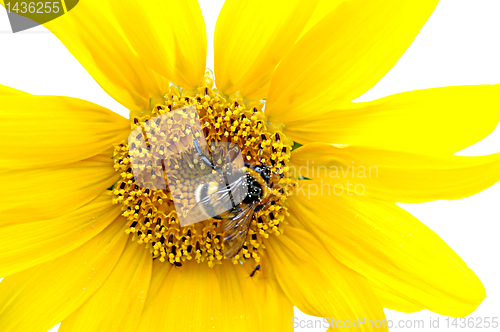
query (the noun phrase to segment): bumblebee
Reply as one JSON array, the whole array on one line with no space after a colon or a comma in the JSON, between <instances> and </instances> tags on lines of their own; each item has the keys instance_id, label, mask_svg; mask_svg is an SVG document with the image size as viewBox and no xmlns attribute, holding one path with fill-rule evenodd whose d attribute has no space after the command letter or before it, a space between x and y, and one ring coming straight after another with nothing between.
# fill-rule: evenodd
<instances>
[{"instance_id":1,"label":"bumblebee","mask_svg":"<svg viewBox=\"0 0 500 332\"><path fill-rule=\"evenodd\" d=\"M233 168L232 161L230 157L231 151L226 152L226 164L222 167L216 167L211 161L210 157L202 153L199 143L195 138L194 144L202 162L220 175L217 180L201 184L196 188L194 193L196 204L191 211L203 214L207 219L212 218L221 220L224 234L224 254L226 258L230 259L236 256L243 246L246 240L255 211L259 211L267 204L270 191L270 180L273 173L269 167L260 162L261 165L252 165L246 162L243 167ZM236 150L240 149L236 145Z\"/></svg>"}]
</instances>

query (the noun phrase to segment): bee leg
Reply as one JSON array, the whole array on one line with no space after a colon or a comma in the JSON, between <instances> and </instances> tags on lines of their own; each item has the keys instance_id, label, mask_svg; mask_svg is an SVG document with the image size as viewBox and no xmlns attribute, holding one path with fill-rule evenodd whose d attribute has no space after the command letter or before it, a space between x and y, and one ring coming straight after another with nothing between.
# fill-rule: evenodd
<instances>
[{"instance_id":1,"label":"bee leg","mask_svg":"<svg viewBox=\"0 0 500 332\"><path fill-rule=\"evenodd\" d=\"M266 202L257 206L256 205L255 211L259 211L263 209L266 205L270 203L270 200L267 200Z\"/></svg>"},{"instance_id":2,"label":"bee leg","mask_svg":"<svg viewBox=\"0 0 500 332\"><path fill-rule=\"evenodd\" d=\"M200 156L201 161L204 163L213 170L216 170L216 168L213 164L210 158L210 157L203 153L199 142L197 138L196 138L193 133L193 142L196 151ZM185 126L188 127L190 128L189 124Z\"/></svg>"},{"instance_id":3,"label":"bee leg","mask_svg":"<svg viewBox=\"0 0 500 332\"><path fill-rule=\"evenodd\" d=\"M280 177L283 178L283 174L281 173L276 172L272 170L270 171L275 175Z\"/></svg>"},{"instance_id":4,"label":"bee leg","mask_svg":"<svg viewBox=\"0 0 500 332\"><path fill-rule=\"evenodd\" d=\"M262 153L262 148L260 148L259 151L259 163L262 165L263 164L261 155ZM274 175L283 177L283 175L278 172L276 172L272 170L271 171Z\"/></svg>"},{"instance_id":5,"label":"bee leg","mask_svg":"<svg viewBox=\"0 0 500 332\"><path fill-rule=\"evenodd\" d=\"M226 155L226 161L224 178L226 186L226 187L229 191L229 195L233 209L240 205L234 203L233 193L230 190L230 179L234 179L233 174L233 168L231 164L231 162L229 152Z\"/></svg>"},{"instance_id":6,"label":"bee leg","mask_svg":"<svg viewBox=\"0 0 500 332\"><path fill-rule=\"evenodd\" d=\"M232 168L231 161L229 154L230 153L226 154L226 166L225 164L227 171L226 169L226 174L229 179L232 176L233 172Z\"/></svg>"},{"instance_id":7,"label":"bee leg","mask_svg":"<svg viewBox=\"0 0 500 332\"><path fill-rule=\"evenodd\" d=\"M239 146L237 145L235 145L235 146L227 151L226 157L226 159L228 155L229 156L229 158L234 151L234 155L232 159L231 157L230 159L231 164L236 158L240 152L241 150Z\"/></svg>"},{"instance_id":8,"label":"bee leg","mask_svg":"<svg viewBox=\"0 0 500 332\"><path fill-rule=\"evenodd\" d=\"M201 159L208 167L213 168L211 169L217 171L216 167L215 167L207 156L203 154L202 153L200 157Z\"/></svg>"}]
</instances>

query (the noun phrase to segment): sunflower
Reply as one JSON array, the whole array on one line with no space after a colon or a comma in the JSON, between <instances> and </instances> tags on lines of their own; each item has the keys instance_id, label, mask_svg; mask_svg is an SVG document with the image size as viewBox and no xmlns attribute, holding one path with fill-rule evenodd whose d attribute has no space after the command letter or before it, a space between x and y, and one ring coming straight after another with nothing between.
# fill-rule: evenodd
<instances>
[{"instance_id":1,"label":"sunflower","mask_svg":"<svg viewBox=\"0 0 500 332\"><path fill-rule=\"evenodd\" d=\"M444 241L394 202L420 202L467 197L493 185L500 179L500 154L476 157L455 156L456 152L486 137L499 122L500 85L450 87L401 93L370 102L351 102L379 82L406 50L437 5L438 0L382 0L319 1L227 0L218 18L215 34L215 77L206 68L206 31L197 1L86 1L82 1L64 16L45 24L64 44L108 94L131 111L129 120L91 102L68 97L32 95L0 85L0 136L3 143L0 168L4 189L1 194L0 271L0 324L2 331L45 331L62 321L60 331L256 331L290 331L294 305L307 314L343 321L360 318L384 322L384 307L408 313L426 309L446 316L466 316L487 296L479 279ZM201 122L207 145L222 142L238 147L249 165L266 164L272 171L266 203L253 213L244 244L235 256L226 257L223 225L215 217L182 228L170 189L146 189L136 183L132 166L133 151L142 138L131 135L138 127L150 134L158 117L193 106ZM169 130L161 131L168 137L179 134L182 124L174 122ZM388 329L366 324L358 326L363 331ZM186 181L186 193L196 186ZM186 198L185 205L193 204L193 196ZM166 148L150 142L159 151Z\"/></svg>"}]
</instances>

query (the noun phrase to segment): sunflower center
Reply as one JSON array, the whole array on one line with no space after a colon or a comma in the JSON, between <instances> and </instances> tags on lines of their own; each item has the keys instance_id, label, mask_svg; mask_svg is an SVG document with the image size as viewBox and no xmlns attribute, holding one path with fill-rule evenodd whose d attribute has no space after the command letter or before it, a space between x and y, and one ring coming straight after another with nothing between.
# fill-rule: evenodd
<instances>
[{"instance_id":1,"label":"sunflower center","mask_svg":"<svg viewBox=\"0 0 500 332\"><path fill-rule=\"evenodd\" d=\"M283 231L284 219L287 213L286 200L294 185L287 167L293 143L276 127L266 123L262 102L246 102L240 96L224 97L213 87L213 81L207 77L205 86L196 91L184 90L172 85L163 102L153 105L151 111L132 117L132 134L128 139L115 147L115 170L121 174L121 180L113 186L114 203L122 205L123 215L127 220L126 233L132 233L135 240L149 247L154 259L181 267L183 261L195 259L198 263L207 262L211 268L226 258L236 263L252 259L259 262L264 250L263 239ZM146 136L151 137L151 132L167 138L176 144L169 145L155 144L154 139L150 139L146 151L165 158L156 162L143 163L142 169L147 169L154 181L166 179L167 186L146 187L139 181L132 166L134 156L143 152L135 152ZM158 117L189 106L199 120L202 133L197 132L175 116L171 117L166 128L156 125ZM246 190L239 200L235 201L235 192L228 196L233 204L229 210L222 213L216 208L228 187ZM240 167L232 166L233 179L222 181L231 153L240 154L245 164ZM183 215L201 206L206 216L196 223L185 225L181 223ZM178 145L184 142L194 142L200 139L206 140L206 154L196 149L180 153ZM234 243L242 243L231 249L235 252L229 255L230 247ZM196 175L205 172L203 181ZM175 184L175 191L168 184ZM204 194L205 200L199 199ZM188 119L190 114L185 112Z\"/></svg>"}]
</instances>

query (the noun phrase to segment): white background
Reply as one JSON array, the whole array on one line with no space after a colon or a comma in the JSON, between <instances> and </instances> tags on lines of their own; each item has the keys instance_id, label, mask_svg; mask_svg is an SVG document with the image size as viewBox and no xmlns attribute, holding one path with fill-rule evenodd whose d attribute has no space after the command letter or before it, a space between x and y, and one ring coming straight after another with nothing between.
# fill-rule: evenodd
<instances>
[{"instance_id":1,"label":"white background","mask_svg":"<svg viewBox=\"0 0 500 332\"><path fill-rule=\"evenodd\" d=\"M404 91L441 86L500 83L500 0L441 0L437 9L410 48L390 73L361 99L369 100ZM484 283L488 297L470 317L500 317L500 272L498 255L500 251L500 242L498 238L500 230L500 184L472 197L456 201L441 201L422 204L401 204L436 232L463 258ZM77 97L97 103L126 116L128 112L105 93L56 38L43 28L39 27L12 35L5 11L0 9L0 84L17 88L35 94L51 94ZM428 331L430 319L440 318L440 328L433 330L446 331L445 317L426 311L413 314L406 314L386 310L387 318L395 322L402 320L411 325L416 320L424 320L425 329L405 328L393 328L392 331ZM224 1L218 0L200 0L207 27L209 48L207 66L213 69L213 51L211 46L216 19ZM500 151L500 128L487 138L462 152L461 155L481 155ZM313 329L296 329L300 331L326 331L325 327ZM296 316L302 319L313 319L303 314L296 310ZM495 329L480 329L490 331Z\"/></svg>"}]
</instances>

